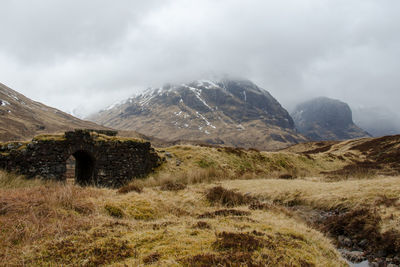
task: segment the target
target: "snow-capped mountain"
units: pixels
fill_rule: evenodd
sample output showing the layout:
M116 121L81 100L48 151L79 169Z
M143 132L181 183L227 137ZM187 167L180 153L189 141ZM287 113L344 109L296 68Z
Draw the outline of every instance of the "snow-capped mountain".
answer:
M261 149L272 149L284 147L298 142L305 141L304 137L296 133L293 120L285 109L265 90L246 80L223 80L217 81L200 80L189 83L176 85L170 84L165 85L161 88L149 89L120 103L111 106L88 118L102 125L122 130L132 130L169 141L182 140L188 140L245 147L253 147Z

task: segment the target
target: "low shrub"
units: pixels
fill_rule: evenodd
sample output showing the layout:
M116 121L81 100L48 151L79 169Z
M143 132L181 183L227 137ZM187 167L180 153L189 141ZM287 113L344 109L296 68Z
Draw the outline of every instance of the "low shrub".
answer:
M251 252L263 247L265 246L263 240L249 233L239 233L227 232L217 233L217 240L212 245L219 250L225 250L245 252Z
M161 254L157 252L153 252L155 253L152 253L143 258L143 263L146 264L152 264L156 262L161 258Z
M212 204L218 204L223 205L229 207L248 204L255 200L254 199L254 198L241 194L243 193L236 192L232 190L228 190L220 186L216 186L207 190L205 195L207 200Z
M143 186L138 185L134 183L130 183L120 188L117 192L121 194L125 194L131 192L133 192L142 193L143 189Z
M211 225L209 223L202 221L198 221L193 227L193 228L204 229L211 229Z
M182 183L174 181L166 181L165 183L161 185L160 189L163 191L177 191L182 190L186 188L186 185Z
M294 178L293 175L289 174L283 174L278 177L281 179L293 179Z
M217 216L247 216L251 214L250 212L246 211L237 210L233 209L221 209L223 210L219 210L212 212L207 212L202 214L197 217L200 218L214 218Z
M53 240L45 244L45 248L36 255L35 261L40 266L101 266L120 261L133 256L134 254L134 250L128 241L115 237L96 237L83 235L81 236L69 236L60 240Z

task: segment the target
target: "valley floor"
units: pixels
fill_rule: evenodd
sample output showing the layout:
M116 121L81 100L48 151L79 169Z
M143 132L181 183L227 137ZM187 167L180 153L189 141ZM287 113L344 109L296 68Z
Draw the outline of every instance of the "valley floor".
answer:
M156 150L165 160L155 173L144 179L136 179L119 190L79 186L24 178L10 173L0 172L0 266L254 266L347 266L346 259L356 262L369 260L375 266L400 266L400 166L398 162L400 136L382 138L301 144L280 152L262 152L235 148L181 145Z
M0 186L0 260L2 266L52 266L56 265L91 266L105 265L116 266L232 266L347 266L335 247L338 235L344 235L353 242L367 240L363 250L384 250L388 258L398 254L400 235L395 235L400 230L400 177L325 182L318 179L285 180L279 179L227 180L186 186L177 182L169 181L159 186L143 187L132 185L121 190L103 189L25 180L21 177L2 172ZM390 231L393 244L375 243ZM336 221L350 212L355 216L346 217L348 224L337 225ZM358 221L357 213L360 209L364 210L358 215L366 224L351 225Z

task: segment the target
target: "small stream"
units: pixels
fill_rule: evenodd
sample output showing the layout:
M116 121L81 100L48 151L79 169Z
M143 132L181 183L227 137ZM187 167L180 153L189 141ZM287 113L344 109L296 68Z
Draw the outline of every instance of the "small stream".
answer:
M368 239L360 240L353 240L349 237L339 235L339 236L332 237L337 239L336 247L342 256L351 267L389 266L393 266L400 267L400 255L387 255L382 251L369 252L365 250L368 243ZM303 206L297 206L292 208L292 211L297 212L298 215L304 219L306 223L320 230L320 226L325 224L328 219L333 216L337 216L341 214L340 210L331 211L313 210Z
M350 267L367 267L371 266L369 265L369 261L367 260L357 263L356 263L346 260Z
M338 250L342 256L346 261L349 265L351 267L367 267L371 266L369 261L364 257L363 256L357 259L354 257L350 256L352 252L350 250L342 248L339 248ZM361 260L363 261L360 261Z
M384 267L388 266L395 267L399 267L399 256L395 256L394 258L388 257L375 257L372 255L365 255L365 252L360 251L352 251L347 249L339 248L338 250L342 256L346 261L349 265L351 267L368 267L375 266Z

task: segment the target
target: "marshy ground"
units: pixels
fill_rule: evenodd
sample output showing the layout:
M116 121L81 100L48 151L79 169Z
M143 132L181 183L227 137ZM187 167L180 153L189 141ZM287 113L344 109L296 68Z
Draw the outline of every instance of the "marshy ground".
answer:
M305 148L290 148L298 151L264 152L227 148L191 146L176 146L157 151L167 159L154 175L145 179L135 180L119 190L89 187L35 180L26 180L22 177L4 172L0 173L0 265L5 266L97 266L101 265L116 266L347 266L338 248L361 252L359 260L369 259L378 264L399 264L400 232L400 176L393 173L389 176L387 170L395 171L394 160L382 160L382 154L369 155L369 150L352 149L356 144L348 142L329 144L310 144ZM383 150L392 153L397 147L397 140ZM368 168L361 168L359 162L369 160ZM359 167L351 169L346 167L353 164ZM346 174L334 171L347 170ZM380 166L371 168L375 162Z

